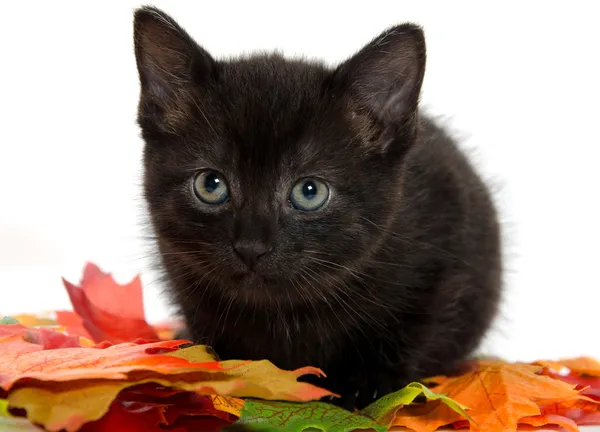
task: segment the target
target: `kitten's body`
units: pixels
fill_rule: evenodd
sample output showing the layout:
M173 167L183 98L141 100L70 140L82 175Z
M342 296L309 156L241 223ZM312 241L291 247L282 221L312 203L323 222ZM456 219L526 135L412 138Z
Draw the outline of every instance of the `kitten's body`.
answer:
M450 137L430 119L416 113L424 62L421 31L409 25L391 30L337 69L331 70L320 64L286 60L276 55L261 55L229 62L216 62L171 20L156 10L146 9L136 14L136 51L142 84L139 121L147 144L145 191L167 281L195 342L210 344L222 358L268 359L286 370L310 365L322 368L329 377L320 384L343 395L345 404L363 406L373 398L423 376L444 373L476 348L495 314L499 297L501 267L498 224L488 191ZM192 173L207 168L222 174L231 192L231 200L219 207L195 203L189 186ZM316 212L298 212L286 199L297 178L323 178L332 189L328 203ZM235 255L240 239L265 251L250 267Z

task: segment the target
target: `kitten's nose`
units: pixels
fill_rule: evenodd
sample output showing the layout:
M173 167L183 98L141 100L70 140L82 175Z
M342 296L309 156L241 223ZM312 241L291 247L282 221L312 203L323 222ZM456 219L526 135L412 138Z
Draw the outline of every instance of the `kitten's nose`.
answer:
M242 261L251 268L255 266L260 258L272 251L272 245L262 241L246 240L237 240L234 244L234 250Z

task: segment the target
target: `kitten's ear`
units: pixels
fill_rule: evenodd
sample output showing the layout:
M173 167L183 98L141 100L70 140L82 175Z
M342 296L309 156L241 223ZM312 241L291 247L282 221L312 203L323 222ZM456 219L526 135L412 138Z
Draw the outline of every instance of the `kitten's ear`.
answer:
M160 116L169 115L168 111L172 110L185 103L184 98L189 97L189 90L191 86L205 81L215 74L215 61L205 50L198 46L192 38L168 15L156 8L147 6L136 10L134 16L134 38L135 54L141 87L140 110L146 110L148 115L153 113Z
M425 73L426 51L424 34L421 28L413 24L404 24L389 29L377 37L351 58L338 67L335 78L361 108L365 109L379 122L386 126L405 127L414 126L421 87Z

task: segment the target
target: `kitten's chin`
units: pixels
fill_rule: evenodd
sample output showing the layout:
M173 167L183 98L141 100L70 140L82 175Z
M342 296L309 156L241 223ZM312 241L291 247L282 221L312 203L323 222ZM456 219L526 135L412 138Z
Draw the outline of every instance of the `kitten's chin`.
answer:
M286 299L286 302L290 302L293 298L288 291L290 288L290 283L286 280L277 276L265 275L251 271L241 271L239 272L232 272L228 282L232 291L236 297L246 298L254 303L270 303Z

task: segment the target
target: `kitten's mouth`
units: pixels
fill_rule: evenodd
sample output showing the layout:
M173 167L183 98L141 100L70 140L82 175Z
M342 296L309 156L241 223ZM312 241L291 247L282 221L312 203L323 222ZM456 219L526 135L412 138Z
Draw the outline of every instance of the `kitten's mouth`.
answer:
M265 284L265 285L274 283L274 278L269 277L259 274L253 270L247 270L249 271L238 272L234 272L231 276L232 281L236 282L253 283Z

